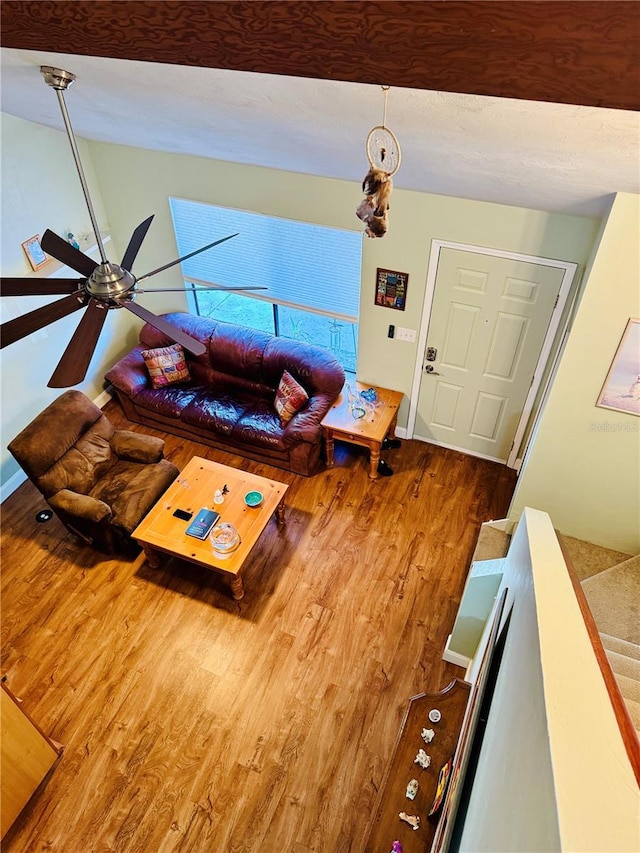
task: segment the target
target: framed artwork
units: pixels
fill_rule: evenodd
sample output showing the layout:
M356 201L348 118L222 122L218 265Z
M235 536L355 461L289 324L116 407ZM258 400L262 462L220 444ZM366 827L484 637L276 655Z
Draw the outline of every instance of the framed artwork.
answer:
M408 281L408 274L401 272L378 268L376 278L375 305L400 310L405 310Z
M33 270L38 270L49 262L49 258L42 249L40 243L40 235L35 235L22 243L22 246Z
M632 319L628 321L596 404L599 407L630 414L640 416L640 319Z

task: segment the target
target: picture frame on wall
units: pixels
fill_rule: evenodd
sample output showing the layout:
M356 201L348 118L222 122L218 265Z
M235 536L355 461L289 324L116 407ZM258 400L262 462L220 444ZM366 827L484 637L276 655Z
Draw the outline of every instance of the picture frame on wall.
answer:
M640 416L640 319L630 318L627 323L596 404L599 407L633 415Z
M392 308L398 310L405 310L408 281L408 273L379 268L378 267L376 277L375 304L382 307Z
M43 250L40 243L40 235L36 235L23 242L22 246L32 269L37 270L49 263L50 259Z

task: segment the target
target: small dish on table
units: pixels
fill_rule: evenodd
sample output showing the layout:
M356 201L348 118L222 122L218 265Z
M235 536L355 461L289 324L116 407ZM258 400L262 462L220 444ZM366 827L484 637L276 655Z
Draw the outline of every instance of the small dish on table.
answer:
M263 495L260 491L253 490L246 493L244 497L244 501L247 506L251 508L257 508L262 504L263 500Z

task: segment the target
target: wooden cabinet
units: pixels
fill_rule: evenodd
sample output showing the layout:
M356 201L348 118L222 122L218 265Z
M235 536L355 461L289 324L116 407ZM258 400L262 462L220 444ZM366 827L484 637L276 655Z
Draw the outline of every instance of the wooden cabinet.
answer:
M389 853L394 840L401 841L404 853L427 853L431 848L437 824L427 818L434 799L440 768L454 755L470 693L471 684L455 678L445 689L438 693L423 693L411 699L397 739L390 765L381 787L365 847L366 853ZM420 816L420 826L416 831L398 817L400 812ZM431 758L431 765L425 770L413 762L422 747ZM413 779L418 780L419 786L414 800L406 798L407 784ZM434 730L434 739L427 745L421 735L423 728ZM437 723L429 721L429 712L433 709L440 710L441 718Z
M1 703L1 838L5 835L23 808L61 755L63 747L46 736L38 726L24 710L22 705L3 682L0 693Z

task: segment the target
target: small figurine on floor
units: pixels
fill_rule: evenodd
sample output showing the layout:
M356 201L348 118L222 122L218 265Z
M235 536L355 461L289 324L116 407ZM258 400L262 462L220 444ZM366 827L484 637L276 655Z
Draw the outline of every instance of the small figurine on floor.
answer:
M421 748L418 752L414 760L414 762L424 769L426 769L430 766L431 760L429 755Z
M403 853L403 848L401 843L399 840L395 840L393 843L390 853Z
M407 823L412 827L414 831L418 829L420 825L420 817L416 815L409 815L404 812L399 812L399 818Z

